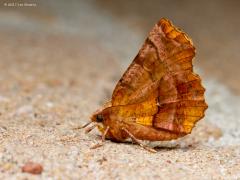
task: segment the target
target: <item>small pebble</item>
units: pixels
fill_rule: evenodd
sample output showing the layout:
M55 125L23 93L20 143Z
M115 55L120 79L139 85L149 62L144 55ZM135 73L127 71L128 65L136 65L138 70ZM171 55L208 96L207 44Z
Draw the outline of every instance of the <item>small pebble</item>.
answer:
M33 107L30 105L25 105L17 109L16 114L19 115L23 114L32 113L33 111Z
M43 170L43 168L41 164L32 162L27 162L22 168L22 172L24 172L34 174L41 174Z

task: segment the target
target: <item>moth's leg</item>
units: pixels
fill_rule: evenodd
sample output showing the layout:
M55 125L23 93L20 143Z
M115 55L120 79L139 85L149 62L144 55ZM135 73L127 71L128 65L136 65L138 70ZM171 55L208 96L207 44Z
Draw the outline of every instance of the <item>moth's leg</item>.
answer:
M134 135L129 132L126 128L122 128L130 137L132 140L142 147L150 152L154 153L158 152L152 148L149 147L143 144L135 137L134 136Z
M106 135L108 132L110 127L108 125L107 127L103 133L102 136L102 141L99 143L98 143L91 147L91 149L95 149L99 147L103 146L103 145L105 141Z
M98 124L95 124L91 126L86 129L85 132L86 134L90 132L95 128L96 128Z
M102 136L102 142L105 142L106 137L107 133L108 132L110 127L108 125Z

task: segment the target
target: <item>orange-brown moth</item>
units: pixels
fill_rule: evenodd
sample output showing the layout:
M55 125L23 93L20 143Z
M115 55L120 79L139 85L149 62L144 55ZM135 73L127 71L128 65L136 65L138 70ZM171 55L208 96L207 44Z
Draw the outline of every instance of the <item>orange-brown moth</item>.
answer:
M169 20L163 18L153 27L139 52L131 64L118 82L112 94L112 99L108 102L100 109L95 112L91 117L91 121L96 124L87 129L88 132L97 126L102 133L102 141L106 138L114 141L123 142L129 137L147 150L154 151L154 150L142 144L139 140L162 141L170 140L185 136L191 132L197 121L204 117L204 113L207 107L204 97L205 88L201 85L201 80L199 76L193 72L192 60L195 55L195 48L192 42L185 33L176 28ZM94 147L100 146L100 143Z

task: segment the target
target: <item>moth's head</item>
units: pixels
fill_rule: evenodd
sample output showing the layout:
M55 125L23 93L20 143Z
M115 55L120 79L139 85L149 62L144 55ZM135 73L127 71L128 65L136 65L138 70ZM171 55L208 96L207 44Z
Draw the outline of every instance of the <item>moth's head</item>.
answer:
M111 102L108 102L104 104L103 107L94 112L91 117L91 121L101 123L105 120L106 116L106 109L111 106ZM104 115L105 113L105 117Z
M100 113L96 114L93 114L91 118L92 121L95 122L99 122L99 123L103 122L104 118L102 114Z
M91 121L100 123L104 121L104 117L102 111L103 110L97 110L97 111L93 113L91 117Z

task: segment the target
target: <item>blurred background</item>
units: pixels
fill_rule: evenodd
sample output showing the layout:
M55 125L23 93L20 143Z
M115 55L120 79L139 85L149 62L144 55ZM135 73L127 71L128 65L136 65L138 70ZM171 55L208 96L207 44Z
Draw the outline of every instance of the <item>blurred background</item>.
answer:
M0 124L3 132L0 137L9 137L9 139L2 139L1 143L5 146L10 143L13 136L21 143L21 137L28 131L41 136L43 142L56 139L43 127L59 127L59 132L50 132L58 136L68 134L71 127L87 121L90 114L105 101L109 98L116 83L124 71L134 58L154 24L162 17L166 17L188 34L192 39L197 51L197 55L194 61L194 70L200 74L207 91L206 96L209 107L204 121L213 124L214 129L219 128L221 132L220 139L213 142L214 146L239 146L240 140L240 108L240 59L239 47L240 43L240 1L232 0L205 0L197 1L183 0L179 1L159 0L124 0L120 1L104 0L71 0L67 1L61 0L14 0L0 0L0 6L0 115ZM43 135L38 127L42 127ZM34 129L35 124L38 128Z
M1 12L1 36L4 37L5 33L12 33L12 35L6 35L5 38L14 38L13 35L17 37L28 38L34 35L36 40L40 40L42 35L66 38L67 36L73 37L75 41L81 41L82 46L86 43L97 42L91 44L92 48L91 50L98 46L113 54L115 60L120 64L128 64L134 57L150 29L162 17L167 17L175 24L184 30L193 40L198 52L197 56L196 67L200 67L207 75L217 79L225 84L238 95L240 88L238 81L238 60L239 56L238 49L240 36L238 36L239 29L240 3L234 0L227 1L223 0L209 1L205 0L201 1L190 1L186 0L180 1L161 1L157 0L145 1L118 1L104 0L95 1L91 0L85 1L76 1L72 0L68 2L62 0L58 1L45 1L41 0L21 1L6 1L2 0L0 8ZM23 7L19 6L22 2L28 4ZM76 47L81 51L84 47ZM82 59L76 59L76 62L84 60ZM36 41L35 46L40 45ZM15 2L15 5L10 4Z

